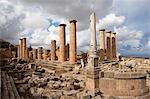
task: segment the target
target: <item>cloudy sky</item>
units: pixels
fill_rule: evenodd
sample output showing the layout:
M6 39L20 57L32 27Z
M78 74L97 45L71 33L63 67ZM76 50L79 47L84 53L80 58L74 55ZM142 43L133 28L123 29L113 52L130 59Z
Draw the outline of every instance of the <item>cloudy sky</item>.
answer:
M149 3L150 5L150 0L0 0L0 38L12 42L13 44L17 44L20 37L28 37L28 47L30 44L34 47L41 46L49 50L51 40L56 39L59 46L59 24L63 22L67 23L66 30L66 39L69 44L69 20L73 18L77 20L77 43L78 51L86 51L89 49L89 45L90 33L89 28L90 22L89 17L92 12L96 12L97 30L97 42L99 47L99 28L105 28L108 32L109 30L117 32L117 46L118 52L122 55L150 56L150 8Z

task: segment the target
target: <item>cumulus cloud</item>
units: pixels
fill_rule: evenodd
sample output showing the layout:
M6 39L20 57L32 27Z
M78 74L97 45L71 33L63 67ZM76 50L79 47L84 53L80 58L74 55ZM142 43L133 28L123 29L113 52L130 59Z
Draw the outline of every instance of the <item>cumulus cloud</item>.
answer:
M100 28L108 29L112 29L114 26L117 27L123 24L125 20L125 16L117 16L113 13L110 14L106 16L100 20L99 19Z
M22 6L14 6L14 4L10 2L6 1L2 1L4 0L0 1L0 17L1 15L0 22L0 36L1 34L0 38L11 41L12 42L16 42L16 40L18 37L18 33L22 31L23 29L22 25L21 24L22 19L26 16L22 13L20 13L20 9L22 9Z
M12 42L13 40L17 45L18 38L24 36L28 38L28 43L35 47L42 46L49 49L50 41L54 39L57 40L57 45L59 45L59 29L58 25L63 21L67 24L66 29L66 42L69 43L69 21L72 17L77 20L77 42L78 50L87 51L89 48L90 37L89 24L90 22L89 17L92 12L96 12L97 24L96 29L103 28L109 30L113 30L117 32L117 36L119 49L137 49L141 48L142 50L141 44L143 42L149 46L149 41L143 40L148 29L149 28L145 29L147 25L148 21L147 12L145 5L147 5L148 0L145 0L143 4L141 1L133 0L129 4L129 0L87 0L86 2L81 0L44 0L0 0L0 28L1 38L8 40ZM97 41L99 41L99 34L97 30ZM141 23L143 23L141 27ZM98 43L99 46L99 42Z

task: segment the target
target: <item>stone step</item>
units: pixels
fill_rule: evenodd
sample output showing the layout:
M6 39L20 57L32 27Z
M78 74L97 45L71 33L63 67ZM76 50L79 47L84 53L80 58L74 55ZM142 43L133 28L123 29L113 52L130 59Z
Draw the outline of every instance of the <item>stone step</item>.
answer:
M20 99L20 97L17 90L15 85L14 82L13 78L3 71L2 72L2 99Z

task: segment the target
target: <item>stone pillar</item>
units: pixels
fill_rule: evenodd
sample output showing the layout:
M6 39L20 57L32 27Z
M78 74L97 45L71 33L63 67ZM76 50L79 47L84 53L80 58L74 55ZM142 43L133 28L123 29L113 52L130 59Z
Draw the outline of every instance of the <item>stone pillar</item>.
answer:
M58 61L59 57L59 47L57 47L56 52L56 58Z
M47 61L48 56L48 52L45 48L43 56L45 62L46 61Z
M59 58L60 58L59 61L63 63L65 60L66 59L65 54L65 39L66 41L65 34L65 28L66 24L61 24L59 25L60 27L60 45Z
M36 60L37 58L37 49L32 49L33 53L33 60Z
M39 47L38 50L38 60L41 60L42 58L42 47Z
M31 50L29 53L29 59L33 60L31 59L33 59L33 54Z
M30 49L26 48L26 59L29 59L29 50Z
M111 31L106 32L107 34L107 45L106 54L107 60L109 60L110 62L111 58L111 38L110 40L111 36Z
M25 56L26 46L26 38L21 39L23 40L23 41L22 45L23 43L22 48L22 54L23 56L21 57L25 58L26 54Z
M51 51L50 49L51 57L51 62L54 62L56 59L56 40L52 40L51 43Z
M17 57L20 58L20 47L21 46L17 45Z
M94 12L90 17L90 22L91 38L90 49L88 59L88 63L86 68L87 70L87 77L86 86L86 90L90 90L91 91L91 95L94 96L95 96L95 92L96 94L99 90L99 70L97 69L98 65L98 58L97 53L96 34L96 17Z
M99 30L100 32L100 61L104 61L105 57L105 33L104 35L105 29L101 29Z
M66 45L66 51L65 49L66 55L66 60L70 59L69 58L69 44Z
M23 42L22 39L19 39L19 47L20 51L19 49L20 55L19 53L20 57L21 59L23 57L22 53L23 54L22 50L23 46Z
M77 62L77 57L76 44L76 22L78 21L74 20L71 20L70 23L70 50L69 48L70 52L69 56L70 62L71 64L75 64L76 60Z
M116 58L116 33L114 31L112 34L112 59L115 60L116 60L117 56Z

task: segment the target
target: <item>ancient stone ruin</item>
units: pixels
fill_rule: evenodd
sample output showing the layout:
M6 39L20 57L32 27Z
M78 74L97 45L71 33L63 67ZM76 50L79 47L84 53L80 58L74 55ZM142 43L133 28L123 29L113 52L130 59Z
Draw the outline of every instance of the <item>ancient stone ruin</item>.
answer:
M116 33L109 31L105 32L105 29L99 29L100 35L100 48L97 48L96 31L96 16L93 12L90 17L90 45L88 53L84 52L81 54L77 54L77 48L76 31L77 33L76 25L77 21L73 19L70 20L70 43L66 45L66 29L65 31L66 24L59 24L60 45L56 45L57 40L52 40L50 45L50 49L43 49L42 47L34 48L30 51L27 47L26 43L26 38L19 38L19 44L17 47L17 57L12 58L3 56L0 62L1 68L0 67L1 77L1 95L2 99L150 99L150 59L136 58L131 58L123 57L121 58L117 56Z

